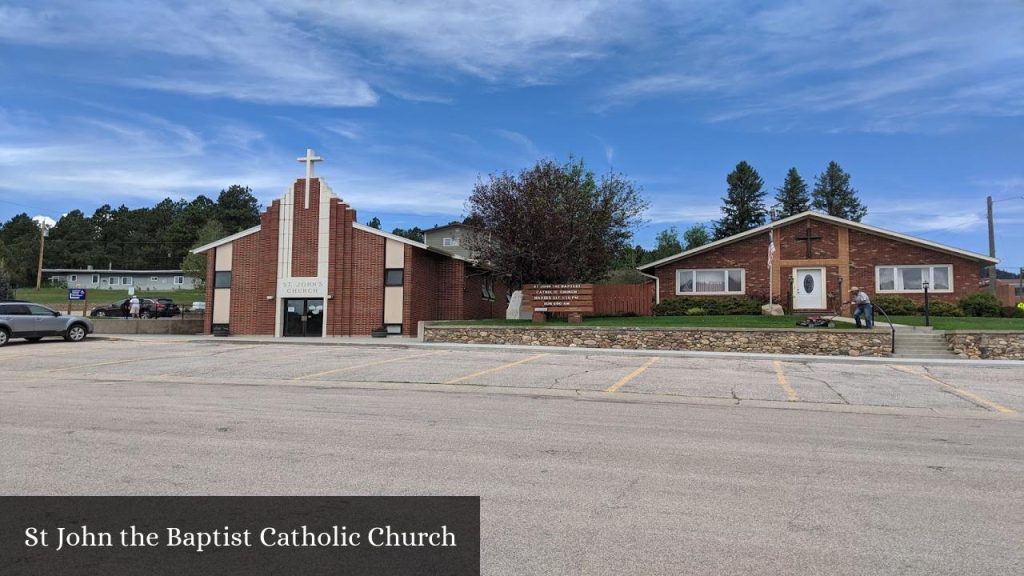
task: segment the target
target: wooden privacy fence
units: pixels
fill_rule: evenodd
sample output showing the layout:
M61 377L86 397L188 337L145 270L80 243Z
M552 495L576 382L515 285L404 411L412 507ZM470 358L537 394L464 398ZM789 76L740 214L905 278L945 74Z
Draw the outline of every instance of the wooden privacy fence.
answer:
M649 316L653 314L652 308L655 295L655 286L653 282L642 284L595 284L593 290L594 316L610 316L630 314L641 316Z

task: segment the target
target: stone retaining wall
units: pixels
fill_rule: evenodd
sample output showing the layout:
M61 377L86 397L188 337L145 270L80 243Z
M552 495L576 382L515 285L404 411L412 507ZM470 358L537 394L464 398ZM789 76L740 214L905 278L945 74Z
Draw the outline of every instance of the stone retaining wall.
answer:
M951 350L959 356L972 359L1024 360L1024 332L998 331L949 331L944 335Z
M496 344L629 349L707 351L854 356L890 356L892 342L889 330L813 329L666 328L539 327L464 326L446 326L425 322L420 325L420 339L425 342L438 342L472 344Z
M159 334L190 335L203 333L203 322L202 318L194 319L134 319L116 318L110 319L90 318L95 328L94 334Z

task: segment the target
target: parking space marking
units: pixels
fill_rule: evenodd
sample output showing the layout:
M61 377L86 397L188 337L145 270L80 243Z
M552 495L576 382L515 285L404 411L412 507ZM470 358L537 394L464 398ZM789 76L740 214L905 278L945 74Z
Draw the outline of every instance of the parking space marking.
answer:
M362 368L375 366L395 362L431 356L448 352L446 350L432 352L405 356L363 363L305 375L292 378L291 381L299 381L321 376Z
M966 390L957 387L936 378L925 372L920 372L912 369L906 366L890 365L891 368L909 374L915 375L939 385L960 397L979 406L994 411L1006 414L1013 414L1017 412L999 404L988 400Z
M47 372L56 372L79 369L126 363L139 362L139 358L131 358L133 359L128 359L96 363L66 367L48 370Z
M658 357L652 357L642 365L622 378L617 382L605 390L606 393L613 393L617 391L629 382L636 378L645 371L659 359Z
M453 384L465 381L470 379L476 377L514 367L548 355L547 353L542 353L497 367L484 370L444 382L444 384Z
M785 374L783 366L781 361L775 360L773 364L779 386L781 386L785 393L788 401L795 402L800 400L796 392L789 383Z

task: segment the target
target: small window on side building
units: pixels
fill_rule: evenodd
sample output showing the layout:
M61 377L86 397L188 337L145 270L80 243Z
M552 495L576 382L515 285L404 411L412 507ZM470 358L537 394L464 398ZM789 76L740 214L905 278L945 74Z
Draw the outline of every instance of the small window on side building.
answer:
M385 286L392 287L396 286L400 287L404 285L404 269L399 268L385 269Z
M214 279L214 288L231 288L232 279L232 275L231 271L216 271Z

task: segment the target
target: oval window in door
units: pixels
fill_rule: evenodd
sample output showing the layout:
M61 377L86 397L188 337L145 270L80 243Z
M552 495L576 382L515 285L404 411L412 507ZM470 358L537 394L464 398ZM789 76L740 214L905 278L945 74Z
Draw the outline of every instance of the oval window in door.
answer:
M806 274L803 280L804 293L810 294L813 293L815 285L814 280L811 274Z

